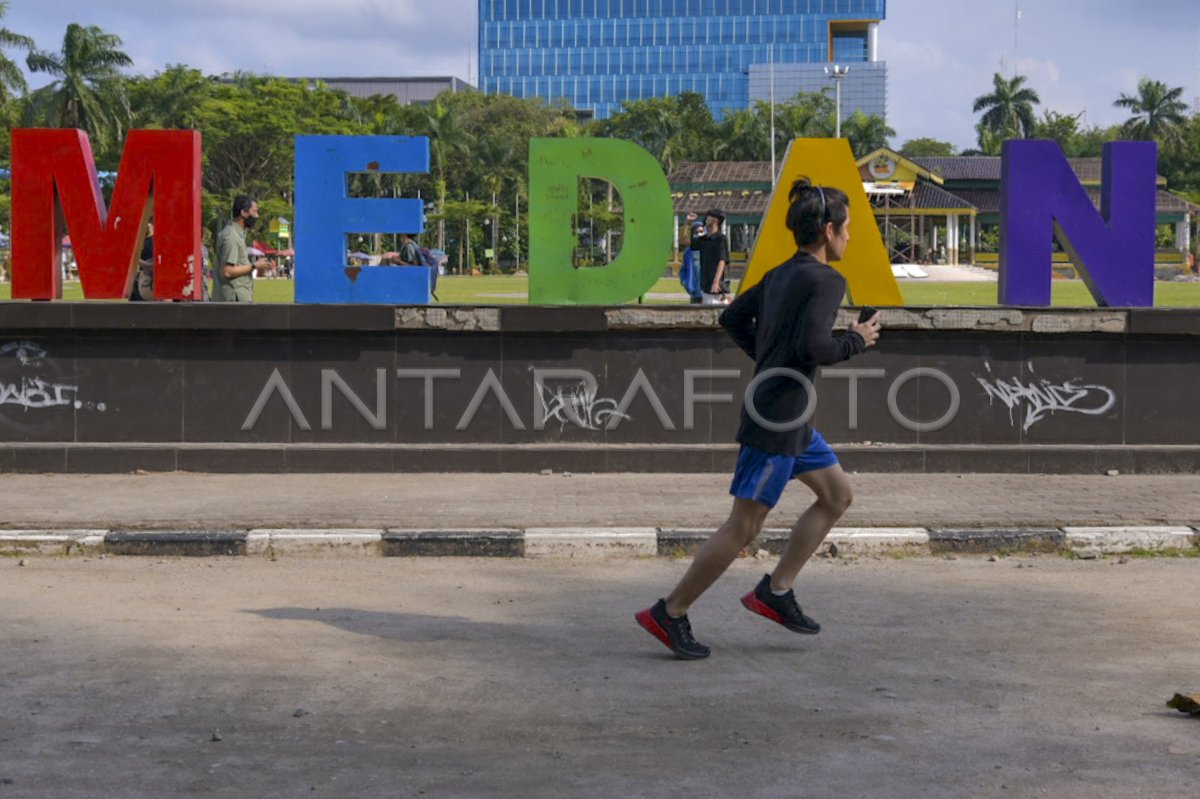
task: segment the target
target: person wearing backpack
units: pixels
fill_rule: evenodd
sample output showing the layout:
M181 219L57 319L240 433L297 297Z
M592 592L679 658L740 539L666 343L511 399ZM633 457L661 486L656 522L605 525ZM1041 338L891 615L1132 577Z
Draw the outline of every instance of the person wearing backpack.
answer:
M420 260L422 265L430 269L430 293L434 300L438 300L436 293L437 283L440 265L438 256L433 253L428 247L419 247L418 252Z
M690 299L690 304L702 304L703 296L700 286L699 259L698 252L690 247L684 248L679 276L680 281ZM704 235L704 226L697 221L691 228L691 240L694 241Z
M420 249L410 233L400 233L402 243L397 258L398 264L404 266L418 266L422 264Z

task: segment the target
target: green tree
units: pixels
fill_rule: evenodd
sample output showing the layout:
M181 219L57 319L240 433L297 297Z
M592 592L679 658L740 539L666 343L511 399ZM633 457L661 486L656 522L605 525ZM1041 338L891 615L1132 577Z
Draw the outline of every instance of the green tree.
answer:
M783 103L776 104L775 113L776 151L778 157L782 158L789 143L795 138L828 138L833 136L835 131L835 102L827 91L810 93L801 92ZM755 111L769 123L770 117L770 104L759 101L755 106Z
M483 240L484 222L488 219L489 205L477 199L468 200L447 200L440 210L430 215L431 219L438 222L440 226L449 230L445 248L456 252L456 261L464 271L470 272L479 259L479 250Z
M517 176L514 168L515 158L515 143L510 137L490 136L479 140L474 154L479 164L480 187L485 197L490 197L492 217L490 221L491 246L498 261L501 222L500 199L505 186L515 182Z
M1079 157L1075 154L1080 148L1080 131L1079 124L1083 114L1065 114L1050 110L1046 110L1041 117L1036 120L1031 133L1031 137L1037 139L1051 140L1057 142L1065 154L1071 157Z
M1095 126L1080 130L1074 140L1073 149L1067 153L1072 157L1101 157L1104 144L1121 139L1122 133L1120 125L1114 125L1106 128Z
M438 98L447 112L455 116L463 141L456 155L446 158L444 177L447 202L469 197L493 202L491 217L493 239L501 245L501 237L513 243L512 253L520 260L519 250L527 245L527 239L516 226L521 224L515 209L527 194L524 178L528 171L529 142L531 138L578 136L581 129L574 109L563 103L547 104L535 98L517 98L507 95L446 91ZM458 223L440 239L448 251L457 252ZM436 194L436 183L427 176L413 176L416 183L433 189L429 196ZM428 108L409 107L416 118L428 112ZM426 125L419 122L408 132L423 133ZM476 240L479 232L472 226L472 241ZM439 222L439 235L446 226Z
M7 48L30 50L34 49L34 41L28 37L15 33L4 27L0 27L0 163L8 164L10 160L10 129L15 125L19 112L19 104L13 101L26 91L27 86L22 69L3 52ZM10 188L8 179L0 179L0 228L7 230L10 226ZM0 2L0 20L7 14L9 2Z
M674 97L657 97L625 102L621 110L608 119L595 124L591 132L596 136L623 139L637 144L652 154L668 175L680 161L705 160L712 151L712 143L717 129L703 96L692 92L686 92Z
M1187 104L1180 99L1184 91L1182 87L1169 88L1162 82L1143 78L1139 81L1136 95L1123 94L1113 103L1115 107L1127 109L1133 114L1123 127L1125 134L1139 140L1173 141L1178 138L1180 129L1186 122Z
M776 103L774 111L776 158L782 159L789 143L795 138L827 138L833 136L835 128L835 114L834 101L827 92L801 92L784 102ZM723 160L738 161L768 161L771 154L771 105L764 101L756 101L752 108L729 113L718 127L718 139L714 154Z
M57 79L32 94L28 108L29 122L54 127L80 128L88 132L100 149L112 149L118 147L131 120L131 113L122 68L132 65L132 60L121 49L121 37L106 32L96 26L82 26L73 22L67 26L60 51L56 53L34 50L27 56L27 65L32 72L45 73Z
M294 141L297 134L356 135L366 133L365 127L348 113L345 93L331 90L322 85L310 87L283 79L239 74L233 82L215 83L194 111L196 127L204 132L204 160L203 181L206 225L212 231L228 214L233 197L244 192L257 197L261 209L269 204L273 214L291 217L294 200Z
M3 50L10 48L32 51L36 48L33 40L26 36L12 32L6 27L0 27L0 106L6 105L13 99L22 95L27 89L27 84L21 69ZM9 9L10 3L6 1L0 2L0 21L6 16Z
M1194 202L1200 202L1200 113L1185 121L1178 129L1177 136L1163 148L1160 154L1159 167L1161 174L1167 179L1169 189L1187 195Z
M718 159L726 161L766 161L770 159L770 140L769 115L764 115L753 109L743 109L728 113L718 127L718 139L715 153Z
M464 128L464 114L456 105L445 102L443 96L439 96L431 105L424 107L419 118L420 134L428 136L430 140L432 167L436 180L438 212L443 217L439 222L438 244L440 248L445 248L445 227L444 222L448 192L447 175L450 169L448 160L465 160L474 137Z
M711 161L716 143L717 127L710 109L704 96L698 93L687 91L677 96L677 106L681 121L681 128L675 153L678 161Z
M202 102L210 95L215 83L214 79L204 76L201 71L182 65L171 65L165 70L150 77L138 76L128 80L129 101L134 123L139 128L191 129L196 127L196 113Z
M979 122L976 126L978 149L963 151L962 156L1000 156L1003 142L1011 138L1020 138L1012 131L993 131Z
M949 157L957 154L957 148L951 143L927 137L907 140L900 148L900 154L908 158L937 157Z
M1004 139L1013 138L1029 138L1035 125L1034 106L1040 104L1040 98L1036 91L1025 86L1026 78L1020 75L1007 80L997 72L993 79L993 92L975 98L972 110L976 113L983 112L980 122L980 128L999 135ZM981 138L981 149L986 149Z
M859 109L842 123L842 133L849 141L853 152L856 158L861 158L878 149L888 146L890 138L896 135L895 131L887 125L883 117L876 115L866 115Z

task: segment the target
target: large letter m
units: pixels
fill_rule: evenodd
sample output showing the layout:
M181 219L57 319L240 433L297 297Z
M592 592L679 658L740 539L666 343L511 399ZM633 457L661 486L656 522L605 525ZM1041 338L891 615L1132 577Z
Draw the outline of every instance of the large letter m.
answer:
M129 293L149 217L155 214L154 261L154 294L159 299L199 299L202 276L200 239L201 199L201 135L194 131L131 131L127 138L110 207L106 208L87 134L80 130L25 129L12 132L12 219L13 297L20 299L57 299L62 297L61 251L64 234L69 231L85 299L124 299Z

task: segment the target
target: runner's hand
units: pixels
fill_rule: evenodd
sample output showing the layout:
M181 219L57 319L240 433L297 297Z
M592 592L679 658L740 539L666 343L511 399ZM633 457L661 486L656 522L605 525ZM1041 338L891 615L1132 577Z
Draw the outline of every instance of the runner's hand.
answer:
M875 312L877 313L865 322L861 323L851 323L850 330L860 335L868 348L875 346L880 336L881 324L881 316L879 312Z

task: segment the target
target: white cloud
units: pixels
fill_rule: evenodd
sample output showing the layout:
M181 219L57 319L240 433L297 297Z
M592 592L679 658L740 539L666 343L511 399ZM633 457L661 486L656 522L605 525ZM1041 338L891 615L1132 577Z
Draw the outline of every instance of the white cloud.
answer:
M1054 59L1046 60L1035 58L1020 58L1017 62L1017 72L1029 78L1029 82L1043 85L1056 86L1062 82L1062 70Z
M1115 92L1128 94L1136 92L1138 84L1143 75L1138 69L1127 67L1117 67L1110 70L1112 87Z
M897 38L893 39L884 38L880 45L880 59L889 62L894 68L899 67L916 74L940 73L948 68L963 66L948 55L944 48L938 42L919 43Z

